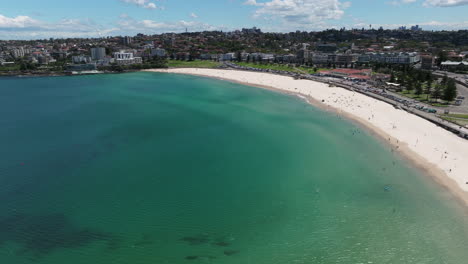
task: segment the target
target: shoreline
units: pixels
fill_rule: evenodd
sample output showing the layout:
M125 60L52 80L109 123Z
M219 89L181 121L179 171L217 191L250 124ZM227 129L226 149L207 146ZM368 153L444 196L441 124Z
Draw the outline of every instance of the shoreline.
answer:
M424 119L417 116L395 108L389 104L367 96L338 87L330 87L326 84L308 80L295 80L289 77L267 73L263 73L214 69L180 68L176 69L151 69L142 71L148 72L173 73L199 76L229 81L245 85L272 90L286 94L297 96L305 100L310 104L323 110L332 112L342 116L358 124L383 143L389 145L394 153L401 156L417 169L421 170L446 190L450 192L457 201L468 207L468 142ZM366 103L368 107L360 107Z
M33 77L55 77L76 76L92 75L113 74L121 74L134 72L138 72L141 70L127 70L122 72L112 71L104 71L97 73L85 73L73 74L70 72L35 72L31 73L17 72L13 73L7 72L0 72L0 78L5 77L3 78L12 77L24 78Z

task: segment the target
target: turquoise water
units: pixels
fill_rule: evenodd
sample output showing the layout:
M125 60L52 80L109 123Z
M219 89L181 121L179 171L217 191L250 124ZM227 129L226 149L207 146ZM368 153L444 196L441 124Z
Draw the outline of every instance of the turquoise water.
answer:
M297 98L265 90L222 81L198 77L151 73L131 73L118 75L42 78L2 78L0 84L0 263L77 264L101 263L134 264L170 263L269 264L306 263L468 263L468 218L463 209L441 188L397 156L386 146L351 122L313 107Z

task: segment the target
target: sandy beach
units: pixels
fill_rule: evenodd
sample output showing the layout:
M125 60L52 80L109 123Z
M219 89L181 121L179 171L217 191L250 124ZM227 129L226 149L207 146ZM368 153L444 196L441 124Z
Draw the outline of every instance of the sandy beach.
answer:
M326 84L307 80L295 80L289 77L265 73L250 72L230 70L206 69L185 68L187 69L145 70L151 72L157 72L187 74L222 79L259 87L268 88L298 95L306 99L309 103L354 120L358 122L387 142L392 149L411 161L418 167L423 170L435 180L453 193L455 197L468 206L468 141L457 136L419 117L401 110L397 110L391 105L352 91L337 87L330 87Z

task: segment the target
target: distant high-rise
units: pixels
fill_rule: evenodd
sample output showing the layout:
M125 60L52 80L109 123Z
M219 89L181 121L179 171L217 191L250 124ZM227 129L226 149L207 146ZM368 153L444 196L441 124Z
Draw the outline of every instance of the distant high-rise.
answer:
M131 37L127 36L126 36L122 38L122 44L127 46L133 42L133 39Z
M411 30L414 31L422 31L422 28L418 26L420 25L414 25L416 26L411 26Z
M326 53L334 53L337 49L337 45L334 43L327 44L319 43L320 44L316 44L315 49L318 51Z
M244 28L242 29L242 33L247 34L258 34L262 33L261 29L254 27L252 28Z
M95 48L91 48L91 56L93 60L100 60L104 59L106 55L106 51L105 48L97 47Z

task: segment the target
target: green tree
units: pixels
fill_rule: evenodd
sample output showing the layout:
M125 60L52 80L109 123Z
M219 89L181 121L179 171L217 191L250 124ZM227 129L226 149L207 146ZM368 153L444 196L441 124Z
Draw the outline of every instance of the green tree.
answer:
M432 79L431 79L427 81L423 92L426 94L427 94L427 96L426 100L429 101L429 99L432 89L432 81L433 83Z
M443 86L439 83L440 84L437 84L432 92L432 96L435 100L436 103L438 99L439 99L441 95L442 89Z
M452 101L456 98L457 94L457 89L455 81L453 79L449 79L447 85L444 87L442 99L448 102Z
M237 62L242 62L242 55L240 51L238 51L236 55Z
M406 83L406 89L408 92L409 93L414 90L414 82L412 80L408 79Z
M447 52L442 50L440 51L439 52L437 56L438 57L437 61L437 65L440 66L442 62L447 60L448 58Z
M424 82L426 78L426 75L424 71L420 70L417 73L417 80L420 82Z
M445 74L442 79L441 83L444 87L445 86L448 84L448 78L446 74Z
M418 98L420 94L421 95L423 91L422 86L420 82L416 82L415 87L415 94L418 95Z
M390 78L390 82L393 83L395 82L395 76L393 71L392 70Z

